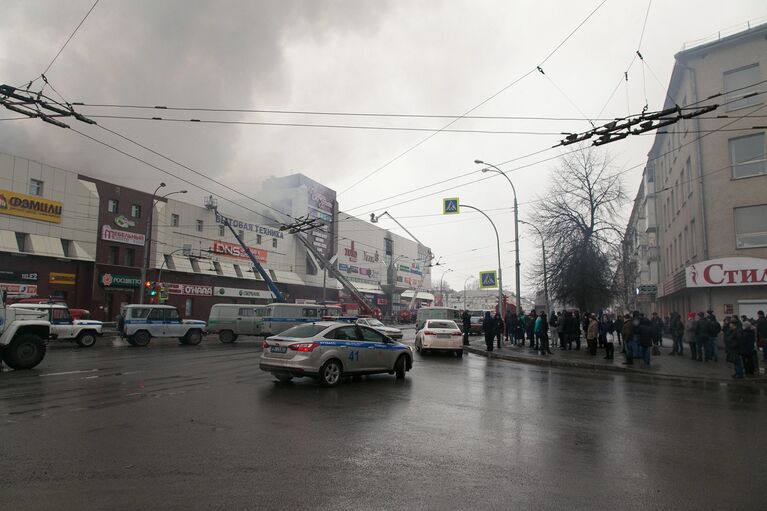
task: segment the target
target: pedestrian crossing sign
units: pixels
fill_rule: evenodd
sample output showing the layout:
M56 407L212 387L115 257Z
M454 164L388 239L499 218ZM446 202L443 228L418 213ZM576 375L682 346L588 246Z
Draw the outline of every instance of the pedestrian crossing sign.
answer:
M454 214L460 214L459 205L459 198L443 198L443 215Z
M483 271L479 273L480 289L496 288L498 287L497 278L497 271Z

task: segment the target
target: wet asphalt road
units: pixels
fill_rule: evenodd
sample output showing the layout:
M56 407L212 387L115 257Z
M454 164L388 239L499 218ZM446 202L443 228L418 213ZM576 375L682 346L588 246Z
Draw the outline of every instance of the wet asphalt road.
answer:
M90 350L54 345L38 370L0 373L0 501L3 509L493 509L599 509L748 510L767 509L761 485L767 477L767 391L764 387L687 383L610 374L590 374L528 366L476 357L417 356L414 370L401 382L388 375L368 377L327 390L306 379L279 385L257 368L260 341L250 340L227 346L211 339L196 347L156 340L146 349L104 343Z

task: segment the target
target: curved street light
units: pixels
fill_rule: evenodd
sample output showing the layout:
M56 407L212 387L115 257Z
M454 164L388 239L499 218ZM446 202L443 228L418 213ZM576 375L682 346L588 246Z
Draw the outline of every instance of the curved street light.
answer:
M512 181L505 172L495 165L476 159L473 163L481 165L486 165L487 167L482 169L482 173L493 172L504 176L512 187L514 201L513 205L514 211L515 235L515 263L516 295L516 313L519 314L521 310L520 287L520 270L518 224L519 224L518 215L518 206L516 190Z

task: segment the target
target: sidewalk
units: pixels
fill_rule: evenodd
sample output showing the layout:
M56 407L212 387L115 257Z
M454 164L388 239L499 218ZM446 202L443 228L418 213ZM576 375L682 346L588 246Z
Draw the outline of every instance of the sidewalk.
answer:
M502 348L495 347L493 352L487 352L483 336L471 336L469 346L463 346L466 352L491 358L552 367L563 367L594 371L608 371L657 377L699 381L743 383L767 383L767 377L763 374L748 376L742 380L732 379L733 365L725 361L724 351L719 349L719 362L699 362L691 360L688 346L685 346L685 356L670 356L671 348L671 341L664 338L664 347L660 348L662 355L652 357L651 364L648 368L642 360L635 360L632 366L623 365L625 358L621 351L622 347L616 344L614 360L604 360L605 351L598 348L596 357L589 355L585 348L585 340L581 344L581 350L562 350L558 347L551 347L553 354L544 356L530 350L529 346L517 347L504 343ZM760 369L763 368L760 353Z

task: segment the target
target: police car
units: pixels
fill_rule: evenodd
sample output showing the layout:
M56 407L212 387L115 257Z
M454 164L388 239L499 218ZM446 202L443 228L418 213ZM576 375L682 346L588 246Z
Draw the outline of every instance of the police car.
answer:
M195 345L200 343L205 332L206 322L199 320L183 320L175 307L166 305L128 305L124 307L119 320L118 328L122 337L126 339L128 343L134 346L147 346L153 337L162 338L178 338L182 344Z
M286 382L295 377L315 377L323 386L336 386L344 376L380 373L395 374L397 379L403 379L407 371L412 368L413 356L410 347L389 338L374 329L361 325L336 322L315 322L292 327L278 335L267 338L264 342L260 363L260 368L273 374L279 381Z

